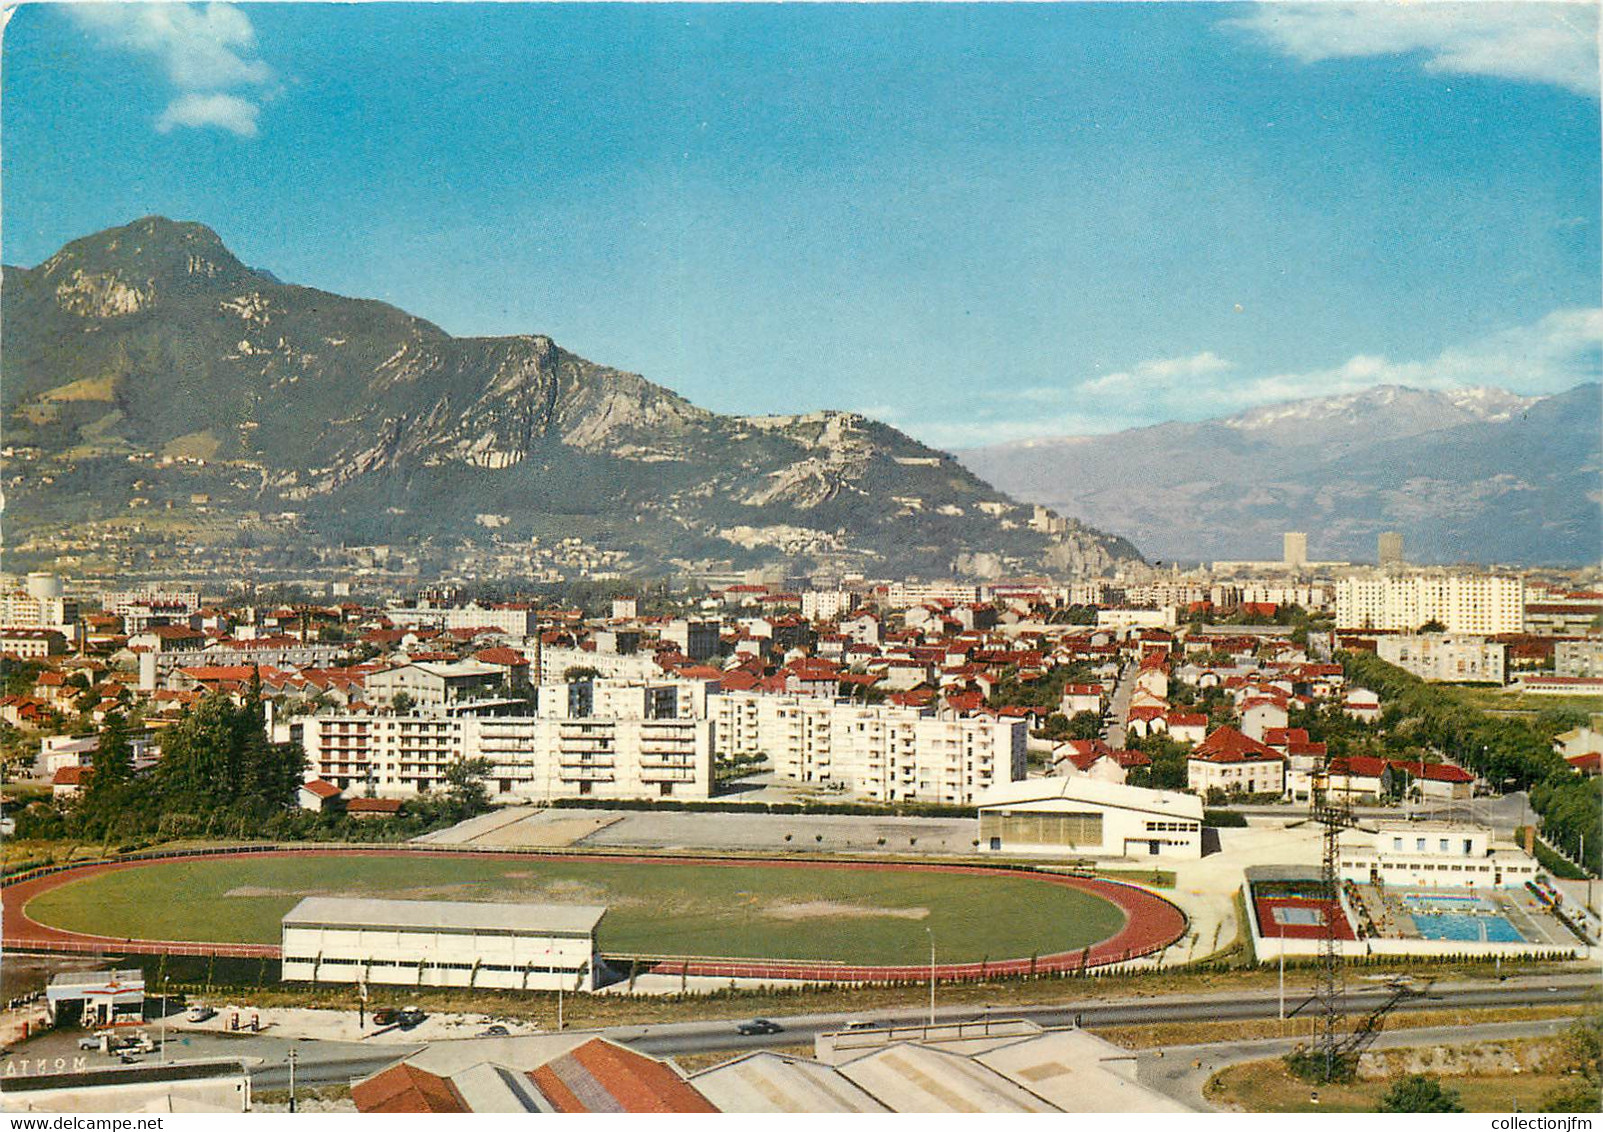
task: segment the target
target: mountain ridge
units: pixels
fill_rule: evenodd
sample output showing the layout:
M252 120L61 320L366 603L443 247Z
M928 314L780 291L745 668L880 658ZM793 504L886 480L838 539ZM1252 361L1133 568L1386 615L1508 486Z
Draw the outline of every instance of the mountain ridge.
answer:
M1420 562L1487 561L1558 565L1592 561L1603 548L1599 519L1598 421L1603 413L1603 391L1589 381L1553 396L1531 397L1487 386L1441 392L1386 385L1356 393L1256 407L1228 417L1196 422L1169 422L1102 436L1051 438L959 451L964 465L1011 494L1077 514L1098 527L1122 533L1162 560L1277 558L1281 531L1306 530L1315 557L1374 561L1376 535L1385 530L1402 530L1411 557ZM1157 458L1131 460L1132 452Z
M589 361L540 334L461 338L389 304L302 287L245 265L203 224L150 217L72 241L35 268L6 268L0 312L6 345L0 406L12 455L6 479L8 544L14 551L42 547L55 518L58 532L115 530L151 506L211 546L215 516L233 510L289 516L273 539L304 551L331 536L380 542L423 540L512 543L569 536L611 548L634 568L704 559L749 564L801 561L889 573L1101 572L1139 555L1130 544L1072 522L1056 536L1030 528L1030 508L1005 497L944 454L861 414L833 411L766 418L717 415L640 376Z

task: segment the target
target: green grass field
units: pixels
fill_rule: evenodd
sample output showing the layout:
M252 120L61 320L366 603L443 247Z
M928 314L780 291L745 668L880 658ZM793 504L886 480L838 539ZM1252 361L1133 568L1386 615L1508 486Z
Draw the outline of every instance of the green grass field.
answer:
M418 899L546 902L607 905L597 941L605 952L831 960L887 965L928 961L931 929L940 962L972 962L1075 950L1114 935L1124 923L1122 910L1095 895L1025 877L661 862L374 857L289 857L188 860L93 875L41 894L27 905L30 918L58 928L119 937L222 942L278 942L280 918L304 895L323 895Z

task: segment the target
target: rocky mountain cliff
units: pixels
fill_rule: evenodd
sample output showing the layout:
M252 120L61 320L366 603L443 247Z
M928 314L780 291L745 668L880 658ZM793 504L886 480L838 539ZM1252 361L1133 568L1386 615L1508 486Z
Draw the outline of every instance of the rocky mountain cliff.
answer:
M1196 423L1171 423L1102 436L1034 440L958 453L965 466L1018 498L1041 502L1133 539L1154 559L1278 559L1284 530L1306 530L1313 558L1374 561L1379 531L1400 530L1409 560L1425 563L1464 561L1570 565L1596 560L1603 549L1600 521L1600 386L1590 383L1548 398L1525 397L1491 388L1434 392L1387 385L1355 394L1260 407L1233 417Z
M709 412L638 376L591 363L540 335L461 339L391 306L287 284L241 263L206 226L152 217L75 241L34 269L5 268L0 403L6 434L7 545L26 557L85 530L126 538L128 526L176 528L199 545L242 537L230 515L277 516L274 538L309 544L468 540L507 545L572 537L623 554L623 568L657 573L690 561L822 563L892 575L1042 570L1096 573L1137 554L1131 544L1076 524L1050 537L1027 526L1031 511L997 492L949 457L860 414L829 412L783 417L731 417Z

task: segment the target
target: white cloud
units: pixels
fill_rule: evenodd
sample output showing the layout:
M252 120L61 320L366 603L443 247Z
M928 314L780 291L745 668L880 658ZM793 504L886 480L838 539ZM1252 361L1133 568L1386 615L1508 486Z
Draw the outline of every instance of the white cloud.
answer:
M951 448L977 447L1033 438L1098 434L1167 421L1221 417L1266 404L1355 393L1377 386L1400 385L1430 391L1492 386L1527 395L1549 395L1603 377L1603 308L1558 309L1534 323L1504 329L1423 360L1401 361L1370 353L1356 354L1336 366L1258 375L1242 374L1239 366L1207 349L1189 356L1148 360L1078 384L1065 397L1067 411L1058 415L1008 414L1006 395L972 408L962 420L907 422L898 426L929 444ZM1010 399L1033 400L1029 388Z
M67 11L105 47L156 61L176 93L156 123L162 133L178 127L214 127L247 137L256 136L261 98L271 95L276 79L272 68L256 56L255 31L246 13L227 2L204 4L128 2L67 5Z
M1222 374L1234 368L1233 364L1210 350L1187 356L1150 360L1137 364L1129 370L1116 372L1082 382L1077 388L1082 392L1092 393L1158 385L1163 386L1183 385L1201 378Z
M1595 99L1599 95L1598 16L1594 3L1470 2L1256 3L1246 15L1230 17L1223 24L1247 31L1270 46L1302 62L1313 63L1332 59L1418 53L1428 72L1486 76L1555 85Z
M258 131L257 120L261 108L253 101L229 94L216 93L212 94L187 94L174 99L158 119L156 125L158 132L166 133L177 127L197 127L210 126L224 129L243 137L255 137Z

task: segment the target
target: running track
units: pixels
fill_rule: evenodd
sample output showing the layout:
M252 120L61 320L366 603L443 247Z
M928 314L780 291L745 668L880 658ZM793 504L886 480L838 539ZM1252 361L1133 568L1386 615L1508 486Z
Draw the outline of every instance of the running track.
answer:
M1183 913L1170 902L1142 888L1106 879L985 866L858 861L813 861L735 858L608 856L604 859L645 863L677 862L728 867L819 868L950 872L1018 877L1021 871L1042 883L1073 887L1111 901L1124 913L1124 925L1111 937L1086 949L1027 958L975 963L936 965L936 977L947 980L982 979L988 976L1057 972L1124 962L1163 949L1183 936L1188 925ZM44 925L27 916L27 903L45 891L98 873L152 867L178 859L313 856L411 856L518 860L595 861L596 855L401 849L332 849L312 848L182 854L79 866L41 874L26 874L4 883L0 949L64 952L194 955L278 959L281 948L272 944L210 943L116 938L68 931ZM659 973L723 977L770 978L843 982L877 982L925 979L930 976L930 965L862 966L834 963L683 956L639 957L641 967ZM612 957L615 966L628 966L636 957Z

